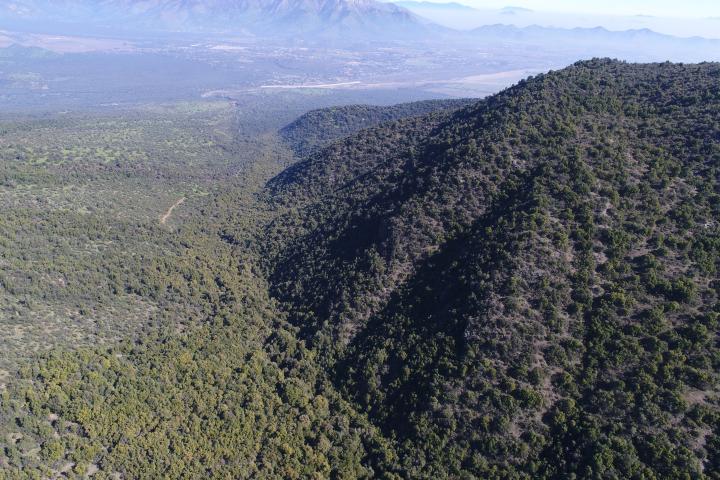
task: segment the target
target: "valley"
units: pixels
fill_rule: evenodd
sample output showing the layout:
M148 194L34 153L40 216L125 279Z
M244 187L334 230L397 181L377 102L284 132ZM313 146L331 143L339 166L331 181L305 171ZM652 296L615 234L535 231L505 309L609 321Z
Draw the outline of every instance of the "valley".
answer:
M292 47L281 44L230 41L193 43L164 42L147 48L143 42L133 42L127 51L107 50L102 47L83 53L68 51L63 43L52 44L17 35L0 50L0 83L6 86L0 94L0 104L5 111L26 111L69 110L90 108L107 110L114 106L128 106L160 101L194 101L212 98L236 98L295 90L314 96L318 90L350 90L358 99L370 89L370 99L385 94L387 103L435 98L476 97L494 93L526 76L564 65L569 56L551 54L538 59L532 52L515 49L511 52L501 46L486 46L481 50L464 46L443 49L430 45L371 46L360 50L353 48L325 48L313 45ZM43 46L18 48L17 43ZM92 39L77 38L78 42L92 43ZM143 72L139 75L126 75L130 72Z
M137 105L150 102L196 101L205 98L232 98L292 90L315 96L318 90L351 90L359 97L369 89L373 98L386 94L386 103L439 98L483 97L497 92L528 76L555 70L581 59L606 57L635 62L692 62L720 60L720 39L672 37L644 29L617 31L604 28L564 28L494 24L468 30L450 30L405 11L398 18L389 4L374 5L370 0L346 9L328 0L302 5L303 1L278 3L279 13L258 13L253 2L217 1L203 8L198 2L103 2L107 11L89 8L86 0L72 0L75 22L86 22L85 28L59 17L52 21L58 10L47 2L22 0L15 9L0 10L0 105L4 111L36 112ZM372 15L363 22L357 20L374 8L389 9L382 21ZM127 18L126 28L112 28L104 15ZM296 14L313 20L288 22Z
M226 249L222 240L199 230L200 220L210 214L221 217L217 222L230 222L238 213L212 210L218 194L238 195L238 211L250 212L244 221L249 224L259 209L251 194L293 160L291 144L283 141L279 129L312 106L343 102L342 96L309 98L304 95L270 96L228 100L143 105L112 112L32 116L0 123L0 205L4 211L0 233L4 247L0 323L8 333L1 341L4 353L0 368L13 369L20 361L55 346L88 345L115 341L157 327L164 319L185 318L180 324L196 322L208 313L187 301L187 289L175 283L193 277L194 263L185 257L194 250L177 238L183 235L200 250ZM433 108L430 101L417 115ZM151 272L159 276L154 280L147 277Z

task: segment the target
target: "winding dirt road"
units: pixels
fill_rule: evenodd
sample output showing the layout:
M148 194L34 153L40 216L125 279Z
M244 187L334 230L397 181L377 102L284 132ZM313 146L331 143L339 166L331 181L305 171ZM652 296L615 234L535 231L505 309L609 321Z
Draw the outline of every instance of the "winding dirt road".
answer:
M174 210L179 206L185 201L185 197L179 199L176 203L172 205L160 219L160 223L161 225L165 225L168 220L171 216Z

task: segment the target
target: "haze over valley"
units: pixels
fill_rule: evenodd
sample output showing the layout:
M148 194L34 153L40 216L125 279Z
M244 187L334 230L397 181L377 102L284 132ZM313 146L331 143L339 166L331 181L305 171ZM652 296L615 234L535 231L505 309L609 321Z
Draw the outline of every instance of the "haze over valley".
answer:
M632 61L695 61L720 59L720 40L679 38L643 30L613 31L602 28L562 28L489 24L470 30L455 30L432 22L432 11L411 2L405 7L365 0L261 2L225 0L153 2L69 0L65 1L15 0L0 5L0 82L4 87L0 100L5 108L56 108L130 103L158 98L173 99L215 96L234 97L243 94L294 89L307 92L332 89L367 91L370 96L389 92L399 99L487 96L530 75L564 67L580 58L609 57ZM505 9L505 16L513 20L526 11Z

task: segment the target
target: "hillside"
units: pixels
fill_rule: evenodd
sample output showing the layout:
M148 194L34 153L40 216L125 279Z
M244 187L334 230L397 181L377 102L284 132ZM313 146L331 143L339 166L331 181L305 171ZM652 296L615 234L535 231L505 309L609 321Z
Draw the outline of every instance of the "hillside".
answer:
M273 131L245 139L226 133L243 123L215 125L206 112L141 127L132 119L65 128L79 136L67 145L83 152L113 154L97 147L113 124L125 129L110 163L90 157L78 166L29 142L53 132L51 121L7 126L2 134L13 140L3 186L23 208L1 227L15 273L0 280L15 302L9 316L59 300L90 321L105 303L122 297L152 304L142 336L54 348L24 364L0 385L0 478L302 478L553 479L576 478L714 479L720 476L720 116L720 65L632 64L595 59L527 80L486 100L392 120L384 109L365 112L365 107L316 111L297 121L294 140L308 132L309 156L278 174L289 153ZM122 204L149 210L144 218L125 217L98 233L82 225L98 221L78 203L83 189L65 190L68 175L86 181L112 173L124 179L134 172L133 190L91 204L115 217ZM63 193L53 211L27 193L37 184ZM21 274L42 266L50 279L62 273L67 282L42 290L40 279ZM145 171L127 142L141 137L153 169ZM264 105L225 122L281 114ZM174 164L154 150L165 144L186 163ZM188 199L164 226L162 213L185 195ZM103 287L83 286L81 273L99 264L91 279ZM138 243L123 249L121 232L133 229ZM161 187L163 204L135 193L149 193ZM43 251L50 250L62 272L51 269ZM22 137L28 126L48 132L43 136ZM337 133L323 132L328 121L344 125ZM51 231L63 235L49 247L44 245ZM33 241L30 251L18 247L23 238ZM203 127L191 137L186 122Z
M279 133L281 137L298 156L302 157L331 142L348 136L361 130L376 126L380 124L409 117L425 115L436 111L456 109L469 104L472 100L429 100L389 106L355 105L327 108L310 111L283 128Z
M568 474L671 478L717 473L718 423L718 296L720 124L720 65L636 65L594 60L530 80L446 118L435 116L396 122L333 145L275 178L268 186L269 201L294 207L272 225L266 234L277 241L270 269L274 295L286 302L291 322L336 373L336 387L360 406L387 435L398 437L410 476L513 477L518 474L565 478Z

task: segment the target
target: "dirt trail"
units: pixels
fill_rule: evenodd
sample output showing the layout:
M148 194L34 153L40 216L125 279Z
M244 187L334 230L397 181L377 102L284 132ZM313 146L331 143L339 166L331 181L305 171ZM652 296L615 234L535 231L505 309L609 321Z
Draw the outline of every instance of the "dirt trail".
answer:
M173 213L174 209L181 205L185 200L185 196L184 198L179 199L176 203L172 205L160 219L160 223L161 225L165 225L167 221Z

